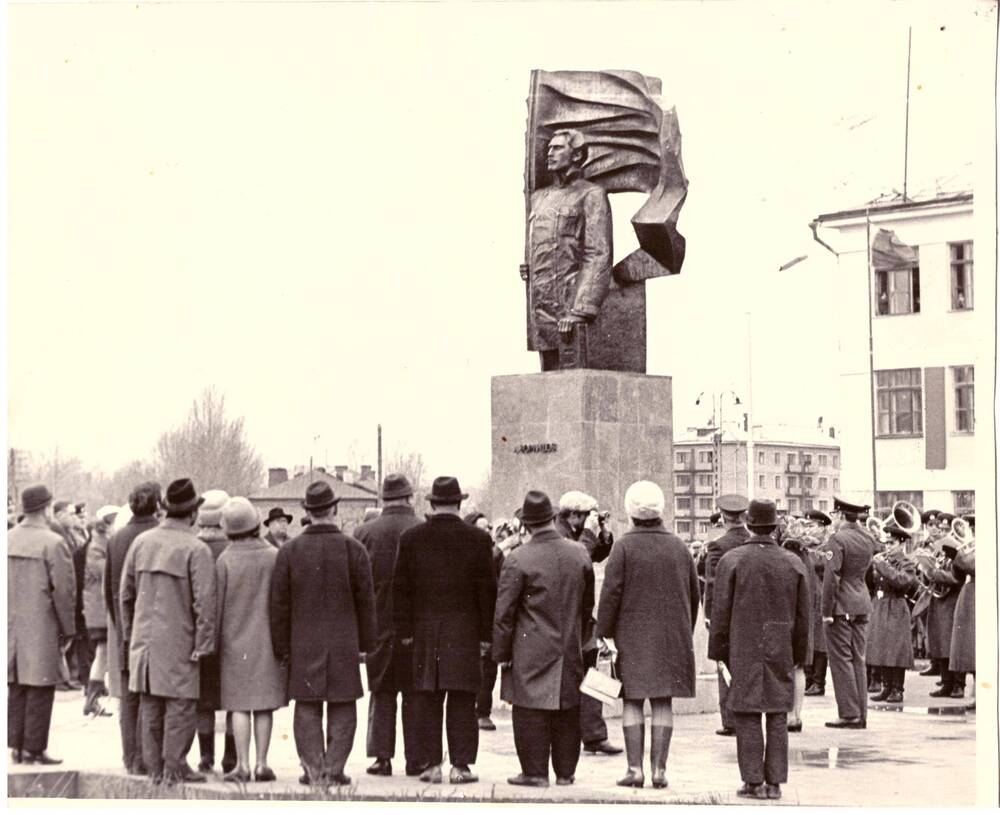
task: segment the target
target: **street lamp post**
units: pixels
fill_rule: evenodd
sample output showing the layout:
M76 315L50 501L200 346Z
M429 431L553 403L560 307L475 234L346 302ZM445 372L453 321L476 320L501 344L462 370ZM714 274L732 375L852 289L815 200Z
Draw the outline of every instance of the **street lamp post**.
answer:
M724 399L727 395L733 398L734 405L742 405L740 398L732 389L718 393L712 393L713 466L713 501L717 500L721 492L721 479L722 473L721 460L723 424L722 411ZM705 392L698 394L695 404L700 405Z

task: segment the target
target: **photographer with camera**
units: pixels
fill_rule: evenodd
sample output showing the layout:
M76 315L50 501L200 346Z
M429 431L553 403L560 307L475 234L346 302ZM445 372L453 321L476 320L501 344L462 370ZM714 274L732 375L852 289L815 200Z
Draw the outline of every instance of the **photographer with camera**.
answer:
M596 499L580 491L573 490L566 493L560 498L556 528L561 536L582 543L594 564L600 563L607 559L614 541L613 535L605 526L610 513L599 513ZM581 738L585 752L595 755L621 755L623 749L609 743L607 727L604 721L601 702L585 694L581 699L580 710ZM598 647L595 634L596 620L592 617L585 630L583 651L585 671L597 665Z

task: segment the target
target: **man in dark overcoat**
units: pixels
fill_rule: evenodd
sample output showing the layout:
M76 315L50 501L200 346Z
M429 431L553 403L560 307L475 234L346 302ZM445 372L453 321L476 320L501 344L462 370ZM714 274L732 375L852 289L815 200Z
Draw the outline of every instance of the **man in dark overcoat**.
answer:
M874 580L876 591L866 650L866 662L880 673L881 687L871 696L871 700L902 704L906 670L912 670L914 665L911 631L910 607L907 598L917 586L915 564L904 555L893 554L891 550L888 556L885 551L873 558ZM901 545L911 538L908 532L894 525L884 530L890 539L887 543Z
M750 505L746 522L752 536L747 543L725 554L718 565L709 642L709 658L724 663L731 677L728 700L736 727L738 765L744 783L737 793L740 797L780 799L780 784L787 781L788 761L787 714L793 707L795 666L804 664L808 647L810 618L810 602L806 571L798 557L777 546L772 536L778 521L774 502L755 500ZM761 713L766 716L766 742L761 732Z
M352 781L343 771L352 746L357 724L356 700L363 696L358 653L371 653L376 647L376 610L369 556L363 545L340 531L335 522L338 499L327 481L316 481L309 485L302 505L312 521L300 535L279 549L271 582L270 614L272 644L276 659L289 662L289 697L295 700L293 727L296 748L305 773L300 779L300 783L347 785ZM323 729L324 703L327 723L325 740Z
M377 614L377 643L373 651L366 655L366 667L370 697L368 713L367 752L376 761L366 770L369 774L387 776L392 774L391 760L395 755L397 697L402 694L403 747L406 759L406 775L415 776L424 770L418 750L419 738L416 731L413 701L412 650L400 642L394 613L393 582L401 534L419 523L413 508L413 487L404 474L390 474L385 477L382 486L382 511L379 517L360 526L354 536L365 548L370 558Z
M562 495L559 502L559 512L556 522L556 529L562 537L579 542L585 547L594 565L601 563L609 556L613 543L613 535L600 524L597 500L581 491L572 490ZM580 702L581 736L584 751L593 755L619 755L623 749L608 742L608 731L603 716L603 704L596 699L584 694ZM599 654L599 648L595 634L596 620L592 618L584 635L584 661L586 669L596 667Z
M60 680L62 658L61 643L74 635L75 628L75 579L71 555L62 538L49 528L47 514L53 497L44 484L24 487L21 494L23 519L7 533L8 603L8 747L12 750L11 763L52 765L62 763L46 754L56 685Z
M719 497L718 504L725 531L723 535L707 544L705 556L705 574L704 613L706 627L710 626L714 600L713 596L716 572L721 558L729 551L747 542L751 536L744 523L749 502L746 497L734 494L728 494ZM728 685L719 666L717 673L719 706L722 724L722 728L716 731L717 736L735 736L735 725L727 705Z
M429 783L442 783L442 727L446 705L448 746L452 766L450 777L451 783L469 783L478 780L469 767L477 760L479 734L476 716L476 696L481 680L481 645L490 643L497 588L491 558L492 540L487 532L465 523L460 514L461 502L467 498L455 477L445 476L436 478L427 499L432 510L428 520L407 530L401 537L395 580L396 631L404 643L412 642L417 727L420 734L420 754L428 765L419 778Z
M927 654L931 661L932 668L939 669L942 680L940 688L931 692L929 696L960 698L964 697L964 675L960 676L948 669L955 612L962 583L953 573L951 557L933 553L930 557L918 557L918 567L924 574L928 583L932 588L926 617L927 635ZM943 552L939 547L921 549L921 556L925 552ZM947 518L948 514L942 513L938 518Z
M819 510L811 510L805 514L821 543L809 553L810 568L812 569L812 633L813 652L811 664L806 667L807 686L805 696L824 696L828 664L825 628L822 618L822 585L825 561L825 545L832 529L832 518L826 513Z
M289 525L293 520L292 516L284 512L283 507L274 507L269 512L267 518L263 521L263 525L269 530L264 536L264 540L276 548L280 548L285 543L289 540Z
M558 785L572 784L580 753L579 687L585 672L582 649L584 631L592 617L594 602L594 570L587 552L574 541L561 537L553 523L555 512L547 495L539 491L529 491L524 500L521 520L531 534L530 541L509 554L501 571L494 622L492 651L495 662L509 663L512 676L512 720L515 744L523 772L507 780L513 785L548 786L548 768L550 756Z
M119 717L124 767L129 774L144 775L148 772L142 760L140 721L140 695L130 690L129 663L129 644L124 638L123 625L120 608L120 592L122 575L127 554L135 539L141 534L157 526L156 513L160 506L161 488L157 482L143 482L132 489L129 498L129 505L132 515L127 524L116 532L109 541L104 587L106 605L111 622L115 629L119 657L121 698Z
M859 522L859 516L868 512L869 507L856 505L834 498L834 510L843 520L824 546L826 561L824 572L821 613L825 627L829 663L838 709L838 720L825 723L828 727L865 730L867 710L867 674L865 658L868 620L872 610L871 596L865 578L873 559L875 542Z
M216 611L215 568L209 548L195 537L192 529L202 500L190 479L181 478L168 485L163 504L167 516L158 526L139 535L128 550L123 569L120 601L124 640L129 643L130 690L140 693L142 756L153 782L205 782L205 776L191 770L185 758L195 735L200 689L200 659L216 651L215 615Z

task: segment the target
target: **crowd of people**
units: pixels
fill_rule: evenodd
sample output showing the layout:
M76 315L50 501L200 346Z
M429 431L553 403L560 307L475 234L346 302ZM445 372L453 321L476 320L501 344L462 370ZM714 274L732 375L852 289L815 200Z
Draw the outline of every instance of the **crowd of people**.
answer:
M587 682L602 653L610 657L620 689L626 771L619 786L638 787L668 787L666 771L674 725L672 699L695 696L694 629L703 606L710 659L717 662L722 736L735 735L743 798L778 799L788 775L788 733L801 731L803 696L824 694L829 665L839 715L827 727L866 729L868 699L901 704L905 671L914 667L914 642L923 643L942 684L933 695L961 698L965 673L975 673L974 544L957 536L944 513L925 513L920 533L904 522L865 523L870 508L835 500L834 518L816 510L801 518L780 517L773 503L728 494L717 501L724 533L696 553L665 528L663 490L644 480L625 491L628 531L615 541L594 497L571 490L554 504L544 492L531 490L511 518L492 523L479 512L461 514L467 495L453 476L434 479L424 520L414 512L414 487L395 473L381 484L381 507L348 535L337 526L337 497L327 481L311 483L303 497L304 527L293 536L288 513L277 507L263 520L249 500L214 489L199 494L190 479L136 485L125 507L103 506L88 524L85 507L57 501L41 483L21 491L21 515L8 533L8 742L13 763L58 764L46 751L55 690L86 676L84 715L109 715L102 697L118 695L123 767L157 783L202 783L215 764L216 714L225 711L224 781L275 781L268 759L274 711L293 702L293 732L304 784L350 785L344 769L355 738L362 662L368 679L367 774L389 777L396 752L397 714L401 715L405 773L431 784L443 783L446 738L450 784L475 783L480 730L496 730L491 711L496 683L508 704L520 771L506 780L515 786L548 787L550 764L558 785L574 784L580 753L616 755L624 751L610 741L600 699ZM196 770L187 762L197 734L199 761ZM593 564L604 562L603 582L597 592ZM648 757L645 706L650 706Z

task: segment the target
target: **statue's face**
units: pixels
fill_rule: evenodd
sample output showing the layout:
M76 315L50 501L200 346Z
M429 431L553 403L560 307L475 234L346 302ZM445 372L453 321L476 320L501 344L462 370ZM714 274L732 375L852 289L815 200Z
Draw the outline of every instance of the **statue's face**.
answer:
M570 145L567 137L561 135L553 137L548 146L546 163L547 169L551 172L558 172L568 170L573 164L573 150Z

